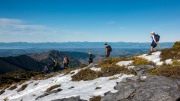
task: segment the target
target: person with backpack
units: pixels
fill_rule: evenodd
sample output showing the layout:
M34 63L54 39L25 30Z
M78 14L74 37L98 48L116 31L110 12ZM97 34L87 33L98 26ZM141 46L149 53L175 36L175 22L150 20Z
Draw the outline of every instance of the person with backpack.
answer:
M89 61L88 59L89 64L93 63L93 60L94 56L90 51L89 53Z
M48 73L49 69L47 66L45 66L42 72L43 73L45 74Z
M57 60L53 60L53 71L56 72L58 68L59 64Z
M108 58L110 54L111 51L112 53L112 49L111 46L106 43L103 45L105 45L106 53L106 58Z
M156 35L155 32L151 32L152 36L151 35L152 40L151 47L150 48L151 52L156 51L156 47L160 39L160 37L157 33Z
M63 60L63 68L65 69L69 68L69 59L66 55Z

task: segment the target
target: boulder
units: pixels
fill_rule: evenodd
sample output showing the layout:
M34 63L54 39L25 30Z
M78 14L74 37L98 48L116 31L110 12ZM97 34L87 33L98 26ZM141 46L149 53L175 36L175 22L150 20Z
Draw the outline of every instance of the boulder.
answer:
M176 101L180 96L180 85L178 84L180 81L179 79L174 79L166 77L160 76L149 76L151 75L147 76L145 80L144 81L140 81L135 78L137 78L136 76L134 77L123 79L123 81L119 83L118 82L116 87L115 85L115 89L119 91L115 93L109 93L111 92L106 93L104 97L102 97L101 101Z

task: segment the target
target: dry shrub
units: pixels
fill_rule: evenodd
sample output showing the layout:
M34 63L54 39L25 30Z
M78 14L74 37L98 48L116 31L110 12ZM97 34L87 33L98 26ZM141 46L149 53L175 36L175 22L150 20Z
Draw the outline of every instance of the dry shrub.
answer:
M90 98L90 101L101 101L101 96L95 96L92 98Z
M61 87L60 83L59 85L54 85L48 88L47 88L46 92L49 92L56 88Z
M95 79L101 76L102 75L101 72L97 72L92 70L88 68L87 68L80 70L78 73L72 76L72 81L76 81L85 80L83 81L91 80Z

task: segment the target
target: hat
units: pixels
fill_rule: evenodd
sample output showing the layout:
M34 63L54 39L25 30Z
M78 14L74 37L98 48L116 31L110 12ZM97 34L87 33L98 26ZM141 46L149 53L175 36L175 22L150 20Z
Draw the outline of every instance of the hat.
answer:
M154 30L153 32L152 30L151 34L155 34Z

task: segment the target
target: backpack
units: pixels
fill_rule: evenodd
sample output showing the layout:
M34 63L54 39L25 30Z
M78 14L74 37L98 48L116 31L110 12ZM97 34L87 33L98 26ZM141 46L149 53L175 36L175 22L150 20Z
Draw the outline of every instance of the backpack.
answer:
M156 42L159 42L160 38L161 37L157 34L155 34L155 37L154 35Z
M107 46L109 52L112 52L112 50L111 46Z

